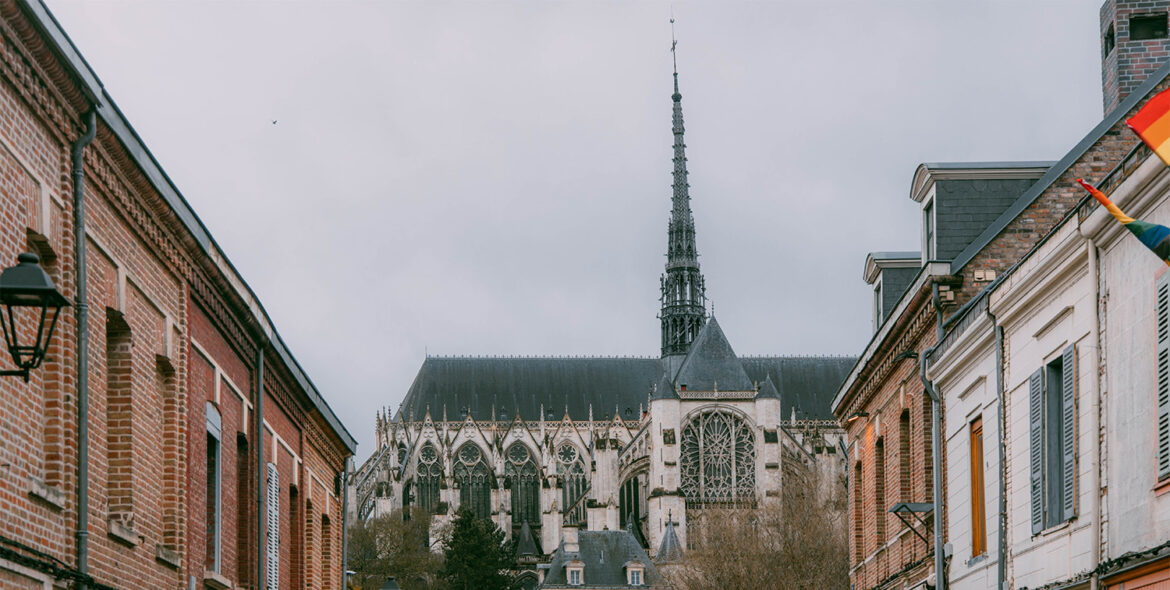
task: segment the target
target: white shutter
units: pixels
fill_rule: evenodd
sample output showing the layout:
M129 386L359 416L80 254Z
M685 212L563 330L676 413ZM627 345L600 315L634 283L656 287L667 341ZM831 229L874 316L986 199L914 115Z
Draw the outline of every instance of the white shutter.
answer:
M266 557L266 580L268 589L275 590L279 589L279 556L280 544L279 521L280 508L279 479L277 468L275 464L270 462L267 466L267 504L266 508L267 524Z
M1076 447L1077 441L1076 430L1076 359L1075 344L1071 344L1062 352L1062 439L1061 443L1062 453L1062 499L1063 517L1067 520L1075 517L1076 509Z
M1165 273L1157 281L1155 308L1156 314L1156 332L1157 336L1156 349L1157 455L1157 478L1160 480L1170 475L1170 273Z
M1033 534L1039 534L1044 528L1044 493L1043 478L1044 462L1043 449L1044 445L1043 426L1043 367L1031 375L1029 384L1030 464L1030 479L1031 521Z

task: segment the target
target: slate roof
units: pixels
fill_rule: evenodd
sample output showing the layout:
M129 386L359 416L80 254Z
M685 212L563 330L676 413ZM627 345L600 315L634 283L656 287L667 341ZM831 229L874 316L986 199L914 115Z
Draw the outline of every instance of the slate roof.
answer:
M650 391L662 374L661 361L655 358L518 358L427 357L400 407L399 414L409 420L422 420L429 408L433 419L440 420L445 404L449 420L461 419L461 408L468 408L469 416L478 421L491 420L493 406L513 416L517 411L522 419L532 421L539 420L541 405L557 419L563 418L566 408L574 420L587 420L591 403L595 419L600 419L618 407L624 416L626 408L632 409L631 418L636 418L639 405L646 406Z
M631 417L636 418L639 406L646 407L654 384L659 384L655 398L675 398L673 387L665 376L662 361L656 358L613 357L577 358L427 357L399 409L398 417L407 420L422 420L429 408L433 419L440 421L445 404L448 420L461 420L461 409L467 407L471 417L478 421L490 420L494 403L498 419L512 418L518 410L522 420L539 420L541 405L558 420L563 417L566 406L573 420L587 420L591 403L595 419L602 419L619 407L624 419L626 408L631 408ZM697 372L700 364L709 369L718 381L720 390L751 389L770 380L781 400L782 418L789 418L794 407L799 417L832 420L831 401L857 359L852 357L745 357L734 360L735 365L712 358L713 350L722 347L726 340L716 323L709 350L699 355L693 367ZM704 379L698 375L688 382L688 390L699 391ZM728 344L726 350L735 358Z
M713 315L706 323L695 338L674 382L680 389L685 385L689 391L747 391L755 389L753 383L744 370L716 319Z
M770 377L780 394L782 419L788 419L794 407L799 419L834 420L831 408L833 398L845 380L856 361L857 357L741 357L740 362L752 381L762 383Z
M657 563L666 563L680 561L683 556L683 550L680 543L673 525L672 519L668 518L665 532L656 559Z
M540 549L527 520L525 520L519 533L516 551L516 556L542 556L543 554Z
M548 574L541 588L571 588L580 587L568 585L564 567L567 562L578 558L584 565L584 585L588 587L628 587L624 566L628 562L635 560L645 565L643 586L652 586L663 582L650 558L634 537L628 531L580 531L578 535L580 552L576 553L565 553L563 542L552 558Z

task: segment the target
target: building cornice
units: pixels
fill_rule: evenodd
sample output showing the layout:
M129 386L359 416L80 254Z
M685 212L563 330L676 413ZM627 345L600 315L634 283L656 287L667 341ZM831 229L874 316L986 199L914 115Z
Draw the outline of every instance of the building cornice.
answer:
M880 271L889 268L918 268L921 264L921 252L915 251L899 251L897 252L872 252L867 255L863 274L863 278L867 284L874 284Z
M1018 162L974 162L952 163L924 163L919 165L913 175L909 197L916 202L921 203L933 188L936 181L941 180L990 180L1039 179L1055 162L1050 161L1022 161Z

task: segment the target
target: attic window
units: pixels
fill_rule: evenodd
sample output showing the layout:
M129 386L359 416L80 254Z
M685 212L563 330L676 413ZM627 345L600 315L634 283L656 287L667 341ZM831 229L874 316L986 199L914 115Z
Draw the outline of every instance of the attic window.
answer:
M687 390L687 386L686 384L682 384L680 385L681 391L685 391Z
M1166 38L1168 32L1167 13L1151 14L1131 17L1129 22L1130 34L1129 38L1134 41Z
M628 584L632 586L641 586L643 583L643 569L640 567L630 567L627 573L628 575Z
M582 568L569 568L567 571L568 576L568 581L569 585L582 585Z
M1115 46L1115 31L1114 26L1111 22L1103 38L1103 56L1106 57L1111 54Z

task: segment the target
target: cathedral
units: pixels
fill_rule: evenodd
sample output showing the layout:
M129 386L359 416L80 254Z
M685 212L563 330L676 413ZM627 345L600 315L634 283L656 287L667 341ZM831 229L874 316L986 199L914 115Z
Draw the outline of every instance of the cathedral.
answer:
M672 99L673 189L665 270L661 278L661 352L654 357L427 357L396 413L380 412L376 420L377 451L352 475L350 492L353 517L364 519L404 508L423 509L442 524L462 505L493 521L516 541L520 569L530 568L523 586L536 587L538 564L548 563L567 529L586 531L629 531L654 559L687 548L688 531L697 528L706 509L733 507L759 507L781 503L783 479L793 465L814 465L836 484L843 478L845 461L842 432L830 410L830 401L857 359L849 357L737 356L715 317L708 314L690 201L681 96L675 67ZM830 493L844 495L844 485L831 485Z

